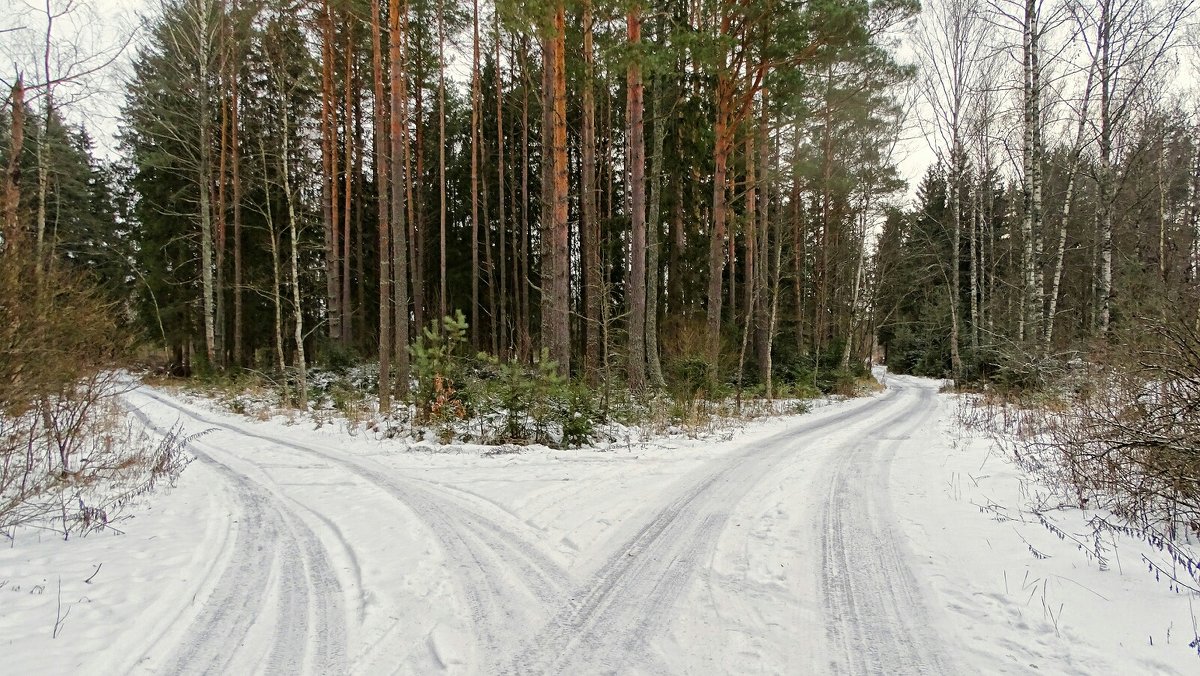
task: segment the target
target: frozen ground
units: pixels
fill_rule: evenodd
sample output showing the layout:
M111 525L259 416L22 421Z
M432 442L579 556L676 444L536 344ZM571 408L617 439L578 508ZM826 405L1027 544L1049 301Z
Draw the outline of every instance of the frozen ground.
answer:
M0 673L138 673L781 673L1198 673L1195 620L1200 598L1147 572L1146 555L1168 566L1166 556L1131 538L1079 546L1020 512L1034 489L984 442L955 429L954 399L938 393L935 381L889 376L885 393L753 425L728 442L664 441L584 451L530 450L489 455L479 447L408 452L393 443L216 413L143 387L127 397L141 419L160 430L183 422L197 458L173 491L158 495L116 534L66 542L25 532L0 552ZM1068 535L1083 527L1083 515L1065 510L1053 516Z

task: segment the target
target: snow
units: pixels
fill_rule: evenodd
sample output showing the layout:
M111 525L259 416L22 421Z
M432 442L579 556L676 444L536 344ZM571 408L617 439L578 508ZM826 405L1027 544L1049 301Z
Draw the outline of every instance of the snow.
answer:
M182 422L196 458L175 487L152 496L119 535L104 533L67 541L26 531L0 553L0 646L10 673L599 673L1193 673L1199 668L1192 607L1200 601L1150 574L1140 556L1166 557L1138 539L1105 534L1103 571L1095 553L1055 534L1022 509L1038 489L991 447L956 425L955 400L932 381L888 375L884 394L820 406L809 414L756 420L726 440L635 437L584 451L515 446L493 454L480 447L407 446L329 424L315 430L299 419L249 420L143 387L127 396L141 419L160 430ZM1066 509L1050 515L1064 532L1093 545L1084 514Z

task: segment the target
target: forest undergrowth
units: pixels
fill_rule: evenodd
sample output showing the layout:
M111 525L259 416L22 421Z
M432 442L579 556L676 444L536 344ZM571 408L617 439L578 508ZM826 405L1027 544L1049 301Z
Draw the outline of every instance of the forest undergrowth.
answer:
M804 364L783 365L778 369L782 377L768 398L765 385L732 375L716 387L709 385L704 360L683 357L668 361L665 387L631 391L619 375L592 385L564 376L544 351L532 364L469 351L467 320L459 313L427 327L411 349L412 374L407 398L393 402L391 411L380 411L378 395L378 363L338 352L327 353L324 363L309 368L305 380L307 399L302 401L295 374L247 370L199 373L186 380L152 373L143 377L152 385L174 387L216 402L221 408L262 421L281 416L292 424L303 422L316 426L337 425L350 434L369 434L419 447L469 444L495 446L539 444L559 448L607 445L658 437L721 438L751 419L808 412L814 400L824 397L853 397L876 391L880 386L864 368L843 370L830 365L823 374Z

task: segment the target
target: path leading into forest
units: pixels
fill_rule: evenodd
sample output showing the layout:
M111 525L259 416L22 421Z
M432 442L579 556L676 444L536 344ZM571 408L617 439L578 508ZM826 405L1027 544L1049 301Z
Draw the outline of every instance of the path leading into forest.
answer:
M941 624L892 511L889 480L892 457L903 444L922 443L937 406L935 382L888 376L886 392L798 417L773 434L699 450L609 459L600 454L544 454L539 457L394 453L353 440L213 413L144 386L126 395L141 421L162 431L180 423L189 435L201 468L234 496L227 517L231 534L209 555L210 571L196 579L194 598L155 650L133 662L152 671L227 673L426 673L440 669L460 673L812 673L952 673L958 670L936 629Z

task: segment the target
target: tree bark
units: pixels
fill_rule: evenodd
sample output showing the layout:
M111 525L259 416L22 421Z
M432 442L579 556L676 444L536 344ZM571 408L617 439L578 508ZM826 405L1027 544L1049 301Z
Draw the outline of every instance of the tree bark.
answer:
M409 265L411 276L411 292L415 335L419 337L425 326L425 258L426 242L425 173L424 114L424 54L419 43L415 51L413 103L414 148L405 150L409 153L407 188ZM424 20L418 4L416 20L422 24ZM410 33L406 14L404 30L407 37ZM406 49L406 63L411 52Z
M594 58L592 2L585 0L583 10L583 44L584 76L582 86L581 159L581 222L585 309L584 316L585 350L583 357L584 378L589 385L599 385L600 375L599 365L603 363L603 353L606 347L602 340L601 296L603 287L600 248L600 227L597 210L595 105L594 100Z
M1108 2L1102 2L1099 31L1099 52L1098 73L1100 77L1100 91L1099 170L1098 174L1100 246L1100 281L1098 293L1100 306L1099 331L1101 335L1107 335L1110 327L1113 290L1112 275L1113 231L1112 203L1113 197L1113 131L1111 121L1111 93L1113 89L1111 59L1111 28Z
M438 95L439 115L439 191L440 195L439 216L439 332L442 326L441 320L449 315L448 300L447 257L447 191L446 168L446 134L445 121L446 115L445 92L445 43L446 37L444 0L439 0L438 9L438 22L439 42L438 47L439 69Z
M628 331L627 380L630 390L644 389L646 382L645 356L646 282L645 159L644 126L644 94L638 51L641 39L641 27L640 8L635 4L629 11L627 19L628 42L633 54L628 65L627 90L629 113L629 160L631 224L629 304L630 316Z
M708 282L706 328L706 353L708 368L707 379L710 385L715 385L719 376L719 368L722 310L722 281L725 267L726 221L726 195L727 165L732 143L728 120L732 85L723 69L718 75L716 94L716 102L713 192L713 226L710 237L708 268L709 278Z
M332 342L340 340L341 333L339 268L338 261L338 245L336 171L336 148L333 94L333 27L332 10L328 0L323 1L321 24L322 35L321 136L322 171L321 193L325 248L326 282L326 296L328 316L328 335Z
M1024 71L1022 181L1024 208L1022 224L1024 289L1022 295L1022 308L1018 334L1022 342L1038 335L1038 324L1042 310L1042 295L1038 271L1040 267L1039 255L1040 250L1042 185L1041 176L1042 153L1041 148L1041 88L1039 0L1025 0L1023 20L1023 67Z
M951 254L949 263L951 270L951 294L950 305L951 333L950 338L951 368L955 381L961 379L963 372L963 366L960 349L961 260L961 239L962 223L961 192L963 169L963 155L956 124L952 143L950 179L947 186L951 228Z
M243 226L241 208L243 199L240 167L241 163L240 148L240 51L234 55L231 73L231 165L234 273L233 286L234 314L233 345L233 360L235 365L240 368L246 365L244 350L244 323L242 230ZM238 12L238 1L234 0L234 11Z
M521 308L521 320L518 339L519 347L518 351L522 359L528 359L532 351L532 329L529 268L531 231L529 209L529 124L530 120L529 113L528 44L527 39L522 36L521 57L523 80L522 93L522 133L521 204L522 213L521 230L520 273L519 277Z
M266 224L270 235L270 249L272 264L272 300L274 316L273 344L278 372L284 375L284 399L289 398L286 375L286 358L284 344L284 328L282 296L283 292L283 283L282 264L280 252L280 234L276 226L271 208L272 200L269 167L264 136L259 135L258 147L262 170L265 213Z
M386 113L389 104L385 97L382 34L380 22L381 0L372 0L372 64L373 86L373 129L375 152L379 261L379 306L378 349L379 367L378 390L380 411L386 413L391 409L391 378L390 367L392 322L391 313L391 289L392 285L390 227L390 175Z
M649 382L653 387L664 388L665 384L660 361L657 324L659 303L661 220L663 158L667 118L663 93L662 75L655 75L652 79L653 129L651 156L650 197L647 236L646 318L645 325L647 367Z
M1086 142L1085 133L1087 117L1095 69L1093 64L1088 73L1084 96L1076 127L1076 135L1068 158L1067 179L1058 235L1057 253L1046 315L1044 320L1043 351L1048 354L1052 343L1057 313L1057 306L1064 269L1067 240L1067 230L1076 192L1076 184L1080 159Z
M407 236L405 218L405 161L406 132L403 127L406 95L404 65L401 55L401 0L390 0L389 9L390 123L391 196L389 203L391 214L391 236L394 284L394 299L395 311L393 351L396 369L396 393L403 398L409 392L409 312L407 256Z
M503 100L503 87L501 61L501 34L498 13L495 17L495 78L496 96L497 194L497 219L499 274L498 317L496 321L499 344L498 355L502 360L507 360L509 356L508 304L507 265L507 230L505 208L505 146Z
M301 297L299 263L299 233L295 204L290 177L290 125L286 101L282 108L282 150L280 166L287 209L290 238L291 254L290 260L293 309L294 315L294 331L295 363L297 371L299 405L302 410L308 410L308 397L305 352L303 338L303 307Z
M773 183L771 172L776 158L772 152L770 132L769 90L765 83L762 90L758 135L759 197L758 217L759 221L757 232L759 240L756 249L759 258L755 266L757 273L755 283L761 291L758 295L757 321L755 325L755 347L759 368L760 381L768 386L768 399L771 362L770 356L771 342L770 333L773 329L774 310L767 307L769 303L774 303L777 288L768 289L768 277L770 258L770 208Z
M568 172L567 158L565 44L565 12L562 0L558 0L554 5L553 30L544 43L545 63L550 72L544 97L548 109L549 127L549 147L548 168L550 172L548 210L545 247L546 253L542 266L542 340L551 360L555 361L561 375L570 375L569 285Z
M226 192L228 181L227 169L229 116L228 107L229 102L225 90L227 62L226 47L222 41L220 49L220 61L217 78L220 113L219 120L217 169L215 183L211 188L214 194L214 204L215 276L214 283L215 305L215 330L217 363L213 365L223 370L227 360L225 302L225 254L227 246L227 211ZM222 27L224 23L224 14L222 14ZM224 28L221 33L223 42Z
M477 350L481 348L479 326L480 321L479 286L479 179L478 170L480 155L480 120L481 108L479 19L478 0L473 0L472 78L471 83L471 180L471 313L470 335L473 348Z
M213 231L210 198L211 179L210 174L210 149L211 139L208 83L209 75L209 55L202 47L198 57L198 100L199 150L197 180L197 187L199 195L199 217L201 228L201 274L206 358L209 366L215 366L217 362L216 352L213 265ZM207 13L199 17L201 31L207 33Z
M349 347L353 340L353 330L351 293L352 281L351 269L352 221L352 179L353 155L355 147L353 130L352 87L354 63L353 58L353 22L348 20L346 30L343 81L343 112L342 116L344 156L343 203L343 222L341 266L341 301L342 329L340 338L343 346Z
M760 319L756 312L759 291L757 287L758 277L756 266L758 262L758 207L756 153L757 153L755 125L747 125L744 142L745 184L745 199L743 235L745 251L744 278L743 319L741 323L743 331L743 345L742 354L739 360L739 391L744 377L744 361L745 351L758 344L749 340L754 331L754 324Z
M406 268L408 275L409 300L412 305L412 329L417 337L425 327L424 268L421 256L422 247L420 239L425 230L424 192L420 187L425 178L425 139L421 124L421 116L425 114L425 103L420 98L425 89L421 60L421 51L419 37L413 76L413 109L412 116L414 135L413 144L407 141L409 119L408 96L408 77L404 78L404 94L401 98L401 125L406 135L404 142L404 209L406 213L408 253ZM406 65L414 56L409 41L413 35L409 28L409 2L405 0L401 29L404 35L402 59ZM418 14L419 23L422 17Z

